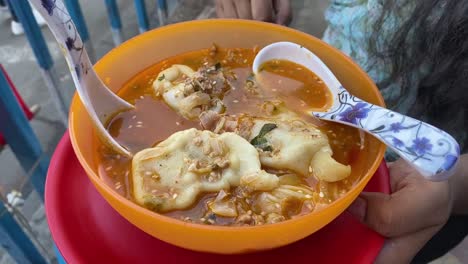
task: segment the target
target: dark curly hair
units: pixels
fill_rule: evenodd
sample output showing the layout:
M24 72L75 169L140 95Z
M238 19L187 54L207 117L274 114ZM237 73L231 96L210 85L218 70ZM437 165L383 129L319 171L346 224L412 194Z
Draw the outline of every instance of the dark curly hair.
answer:
M427 67L428 73L419 83L417 94L417 101L411 108L408 114L418 118L424 115L429 117L428 122L447 131L458 138L466 153L468 142L467 144L465 136L468 132L468 0L387 0L382 3L384 12L375 25L369 41L369 46L372 54L392 66L391 76L377 85L384 88L391 83L400 83L403 95L410 89L412 72L417 70L423 65ZM383 26L388 19L396 16L403 20L401 26L392 34L384 36L383 31ZM390 108L398 106L399 100L386 102ZM410 10L411 15L402 17L403 10Z

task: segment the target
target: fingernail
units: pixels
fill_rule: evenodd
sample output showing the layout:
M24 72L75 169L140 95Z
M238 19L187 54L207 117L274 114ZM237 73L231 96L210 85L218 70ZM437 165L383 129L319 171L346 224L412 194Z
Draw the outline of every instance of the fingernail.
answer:
M358 197L350 206L348 209L349 212L359 220L363 222L366 214L367 206L367 201L364 199L360 197Z

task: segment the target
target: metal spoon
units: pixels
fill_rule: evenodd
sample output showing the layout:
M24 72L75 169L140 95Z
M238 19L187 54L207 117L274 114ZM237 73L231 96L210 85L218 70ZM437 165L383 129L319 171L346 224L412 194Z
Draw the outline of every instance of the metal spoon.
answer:
M102 139L111 147L122 154L131 156L131 153L114 139L105 128L104 125L110 116L121 111L132 109L133 106L116 95L104 85L94 70L92 65L76 27L62 1L60 0L30 0L30 2L43 17L51 31L55 37L65 57L70 69L73 80L80 98L97 130Z
M302 65L320 77L330 90L333 96L333 104L330 109L319 112L315 111L311 113L319 118L341 123L359 128L371 134L380 140L393 150L401 157L407 161L425 177L432 181L440 181L447 180L453 173L460 155L459 146L455 139L447 133L433 126L416 119L398 113L367 102L352 95L345 89L326 65L313 53L299 44L288 42L277 42L264 47L255 57L253 65L253 72L257 75L262 64L273 59L290 61Z

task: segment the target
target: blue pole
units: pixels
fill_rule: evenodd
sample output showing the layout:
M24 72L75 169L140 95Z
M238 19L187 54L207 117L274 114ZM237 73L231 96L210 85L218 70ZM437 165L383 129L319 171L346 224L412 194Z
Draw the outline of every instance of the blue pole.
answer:
M78 0L64 0L64 2L69 13L73 21L74 22L81 37L87 50L89 56L92 62L95 62L94 48L92 46L88 31L88 29Z
M112 35L115 46L117 46L122 43L123 38L121 21L118 6L115 0L106 0L105 2L108 15L111 26Z
M67 123L67 116L68 110L64 102L59 93L58 84L56 77L52 70L53 61L43 36L41 31L33 15L32 9L27 0L15 0L9 2L12 8L16 14L24 29L26 35L40 67L42 71L41 72L60 116L61 121L66 127Z
M43 200L44 194L45 179L49 162L48 156L44 156L38 140L29 124L8 83L3 71L0 70L0 131L4 136L10 147L25 171L33 170L31 181ZM11 249L12 256L16 259L18 263L23 263L25 258L31 263L47 263L29 238L18 224L10 213L0 201L0 226L7 234L7 236L0 236L0 242L8 245Z
M149 30L149 26L147 14L144 0L134 0L139 28L140 33L142 33Z
M65 5L72 19L75 24L80 35L83 41L85 41L89 40L89 35L86 23L85 22L79 2L76 0L64 0Z
M167 10L166 0L157 0L157 7L159 22L159 26L162 26L166 24L167 14L168 13Z
M16 99L8 83L3 71L0 71L0 131L4 136L6 141L17 158L25 172L33 171L31 178L31 182L39 194L42 199L44 199L44 194L45 182L48 166L50 160L48 156L44 155L39 142L28 121Z
M1 201L0 204L0 243L9 253L12 258L18 263L46 264L47 262L26 234L10 212L7 209Z
M30 43L34 53L41 68L48 70L53 66L53 61L43 36L41 32L40 28L35 19L33 13L29 4L26 0L16 0L12 1L8 1L16 14L24 29L26 37L27 37Z

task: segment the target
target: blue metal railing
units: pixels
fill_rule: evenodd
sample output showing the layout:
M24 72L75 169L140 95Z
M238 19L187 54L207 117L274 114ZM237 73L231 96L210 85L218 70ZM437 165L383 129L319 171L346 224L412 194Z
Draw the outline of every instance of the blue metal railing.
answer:
M146 10L146 8L144 0L134 0L136 13L139 26L139 32L142 33L149 30L149 24L147 15Z
M25 34L29 42L41 70L41 73L46 83L51 97L55 104L59 114L61 122L65 125L67 124L67 116L68 110L60 94L57 79L53 69L53 61L48 48L41 31L34 17L31 7L27 1L28 0L17 0L13 1L10 1L11 6L16 14L24 29Z
M117 3L115 0L105 0L106 8L108 15L109 20L111 27L112 36L115 46L117 46L122 43L123 39L122 26L121 22L120 15Z
M65 5L72 19L76 26L80 36L83 41L89 57L93 64L96 60L93 46L92 46L87 26L80 6L78 0L64 0Z
M25 171L33 170L31 180L33 185L43 199L44 195L45 179L49 162L49 158L44 156L39 141L35 135L25 115L15 97L3 71L0 71L0 131L4 136L6 141L22 166ZM10 255L19 263L47 263L35 246L20 226L15 220L13 216L2 202L0 202L0 233L5 233L0 238L0 243L8 248Z
M7 249L10 255L18 263L45 264L49 263L47 261L41 254L36 247L29 238L22 228L17 222L12 215L2 203L0 203L0 242L3 247Z
M25 171L32 171L30 181L43 200L44 195L45 179L50 159L43 151L38 140L12 92L3 72L0 72L0 131ZM29 42L41 71L42 76L48 88L50 96L54 102L62 122L66 127L68 110L59 90L58 81L54 69L54 63L46 42L40 28L35 20L31 7L26 0L12 0L11 6L22 25L26 36ZM19 263L48 263L14 218L13 214L9 211L6 205L0 201L0 246L5 247L13 258ZM78 0L63 0L85 44L92 61L95 61L94 51L86 23ZM120 44L124 39L122 32L122 24L116 0L105 0L113 38L116 46ZM138 24L140 33L150 29L144 0L134 0ZM157 9L159 20L159 25L164 25L168 14L166 0L157 0ZM54 248L60 264L66 263L56 248Z
M166 0L158 0L157 3L158 16L159 20L159 25L162 26L166 24L167 16L168 14L167 9L167 5Z

